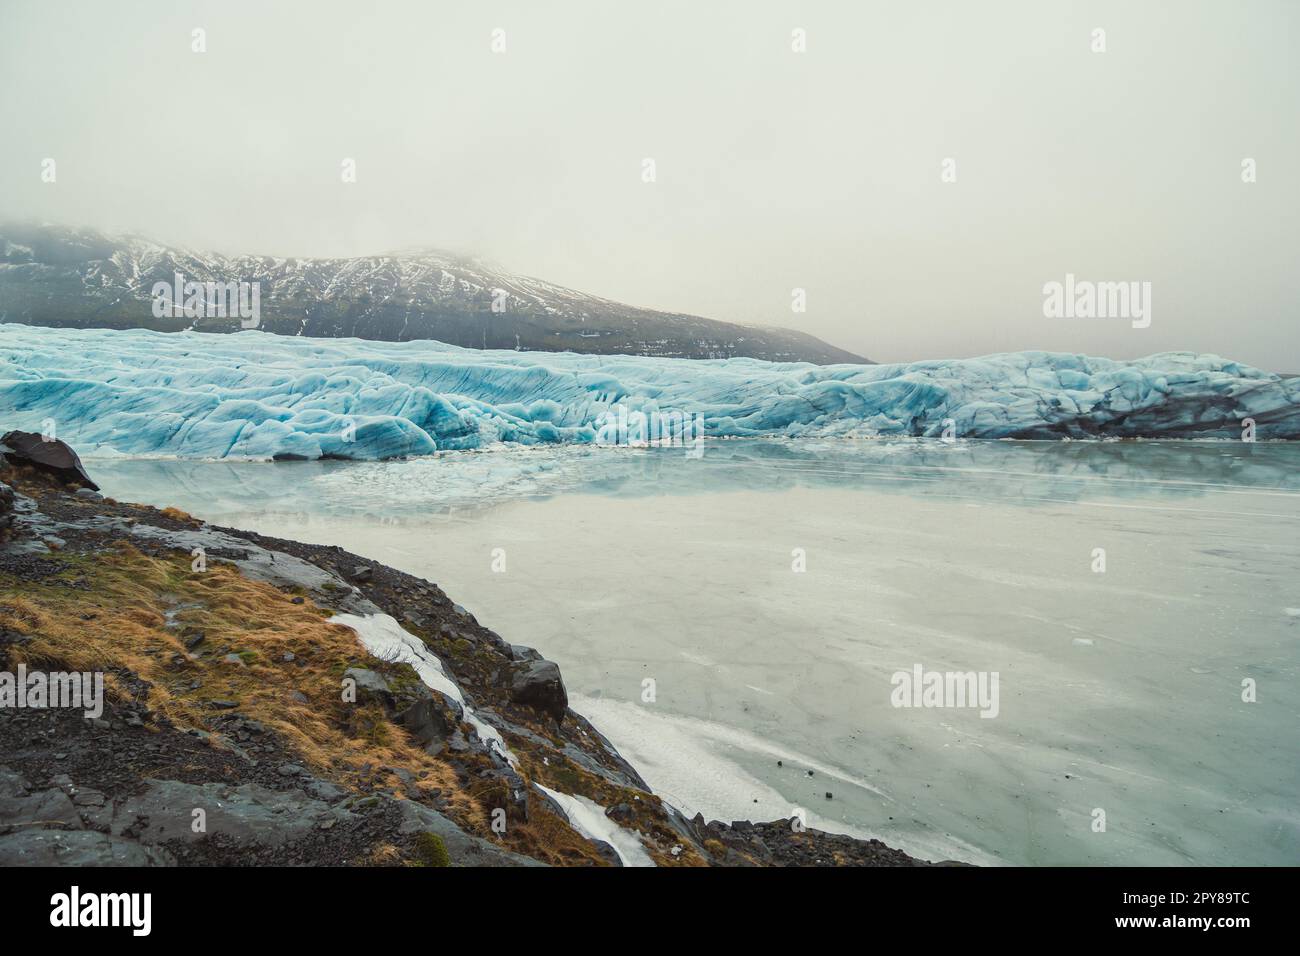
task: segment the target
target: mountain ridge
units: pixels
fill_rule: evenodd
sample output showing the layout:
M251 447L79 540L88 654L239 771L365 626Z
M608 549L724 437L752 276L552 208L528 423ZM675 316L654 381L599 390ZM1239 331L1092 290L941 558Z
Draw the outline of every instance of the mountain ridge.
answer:
M153 289L157 283L172 284L179 273L185 281L258 283L261 329L278 334L328 338L353 337L381 341L432 339L463 347L708 359L743 357L792 362L872 364L868 360L797 330L747 325L632 306L539 279L510 273L485 258L425 248L369 256L328 258L222 254L163 244L137 234L109 235L96 230L13 222L0 224L0 321L59 327L228 332L240 329L238 318L155 315Z

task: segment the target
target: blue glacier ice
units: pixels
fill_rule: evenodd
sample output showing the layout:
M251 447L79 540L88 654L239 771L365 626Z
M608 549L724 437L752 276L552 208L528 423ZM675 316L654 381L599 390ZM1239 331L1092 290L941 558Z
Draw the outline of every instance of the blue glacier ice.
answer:
M54 431L84 455L170 456L188 458L346 458L376 460L506 444L598 443L618 416L641 413L651 420L701 422L706 437L950 436L971 438L1242 437L1245 419L1253 420L1258 440L1300 438L1300 379L1287 379L1211 355L1169 351L1132 362L1037 351L887 365L809 365L742 358L710 361L465 349L431 341L393 343L348 339L305 339L245 330L231 335L38 328L0 323L0 427Z

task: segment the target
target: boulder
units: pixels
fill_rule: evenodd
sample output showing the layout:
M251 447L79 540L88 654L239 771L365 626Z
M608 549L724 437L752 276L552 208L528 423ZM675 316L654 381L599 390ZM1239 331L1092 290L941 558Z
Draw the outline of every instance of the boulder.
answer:
M367 669L354 667L346 670L343 675L345 679L352 679L356 686L358 702L362 702L368 698L377 698L386 706L391 706L393 699L392 690L386 679L377 672Z
M554 716L557 721L562 720L567 708L568 700L558 665L549 660L536 660L523 663L512 673L510 690L512 701L526 705Z
M76 453L63 441L55 439L47 441L41 434L14 430L0 436L0 454L13 465L31 465L56 477L66 484L77 484L98 492L99 487L89 476Z
M622 825L627 825L635 822L635 812L631 805L625 802L621 802L606 809L604 815Z
M430 696L420 698L396 715L396 719L415 736L430 754L440 753L446 746L459 721L451 716L430 691Z

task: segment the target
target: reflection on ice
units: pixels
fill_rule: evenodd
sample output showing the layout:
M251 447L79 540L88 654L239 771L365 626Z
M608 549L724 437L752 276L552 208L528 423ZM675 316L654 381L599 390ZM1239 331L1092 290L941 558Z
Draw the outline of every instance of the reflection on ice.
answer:
M1046 442L903 440L748 441L710 441L700 459L688 459L676 448L581 447L501 448L489 451L448 452L424 458L384 462L219 462L117 459L93 462L95 479L128 500L158 499L188 509L191 505L213 521L223 513L256 511L364 516L385 520L452 508L489 506L507 500L573 493L636 496L755 490L778 491L794 488L865 487L900 494L962 494L1009 501L1032 499L1091 500L1100 497L1195 498L1209 491L1247 490L1252 494L1300 492L1300 445L1287 443L1197 442Z

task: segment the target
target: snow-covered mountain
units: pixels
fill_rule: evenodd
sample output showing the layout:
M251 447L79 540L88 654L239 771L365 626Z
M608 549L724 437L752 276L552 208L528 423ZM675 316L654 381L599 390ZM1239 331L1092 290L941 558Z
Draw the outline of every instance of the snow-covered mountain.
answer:
M172 284L178 272L186 282L258 283L260 329L278 334L397 341L432 339L465 347L696 358L756 357L772 361L806 361L821 364L868 361L803 333L787 329L750 327L693 316L642 309L510 273L481 260L425 250L355 258L309 259L203 253L163 245L137 236L114 236L47 225L0 224L0 321L74 328L138 328L226 332L240 329L237 317L155 316L153 290L157 282Z

